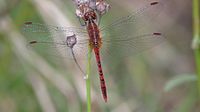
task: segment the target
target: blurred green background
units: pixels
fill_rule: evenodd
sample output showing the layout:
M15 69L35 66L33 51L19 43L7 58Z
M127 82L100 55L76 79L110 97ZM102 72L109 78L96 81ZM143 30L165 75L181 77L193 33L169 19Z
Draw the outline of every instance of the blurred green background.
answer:
M197 95L196 79L195 74L195 65L193 53L191 46L192 36L192 11L191 0L161 0L164 4L160 14L156 19L158 23L159 29L166 37L166 41L152 49L142 53L133 57L126 57L120 61L114 58L110 60L108 65L103 66L105 70L105 75L109 97L108 103L104 103L101 95L98 76L94 60L92 60L93 71L91 76L92 82L92 111L95 112L179 112L200 112L199 103ZM75 6L71 0L1 0L0 3L0 112L86 112L86 103L85 82L80 72L76 67L73 61L62 61L58 59L53 60L47 55L40 55L35 51L26 48L26 37L22 34L21 29L24 22L31 21L61 26L68 26L68 24L75 26L80 26L78 20L75 15ZM143 5L144 0L107 0L110 4L112 8L102 19L102 24L105 25L112 22L116 18L125 15ZM84 61L79 62L84 63Z

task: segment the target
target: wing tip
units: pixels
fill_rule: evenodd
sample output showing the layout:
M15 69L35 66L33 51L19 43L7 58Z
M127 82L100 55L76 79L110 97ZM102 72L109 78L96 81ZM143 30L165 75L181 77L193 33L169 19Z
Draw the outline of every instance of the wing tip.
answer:
M30 40L29 44L34 44L38 42L35 40L31 41Z
M27 25L34 24L30 21L26 22L23 24Z
M159 36L163 35L159 32L154 32L153 35Z
M155 5L159 4L159 2L151 2L150 5Z

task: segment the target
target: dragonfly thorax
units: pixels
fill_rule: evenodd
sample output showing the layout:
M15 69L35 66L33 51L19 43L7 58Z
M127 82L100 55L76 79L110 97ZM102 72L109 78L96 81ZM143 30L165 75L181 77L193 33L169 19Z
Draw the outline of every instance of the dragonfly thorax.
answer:
M91 10L93 11L90 11L84 14L83 20L86 21L92 20L96 20L97 18L95 11Z
M71 48L73 48L73 47L77 42L76 35L74 34L70 36L67 36L66 41L67 46Z

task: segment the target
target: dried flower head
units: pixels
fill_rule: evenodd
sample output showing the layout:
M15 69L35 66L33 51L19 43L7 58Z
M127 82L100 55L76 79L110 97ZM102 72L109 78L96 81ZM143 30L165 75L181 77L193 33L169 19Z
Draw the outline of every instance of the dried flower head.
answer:
M102 15L106 13L106 11L107 13L110 8L110 6L106 1L102 0L97 0L96 5L96 10Z
M77 7L76 11L76 15L81 18L88 12L92 10L94 10L100 14L101 15L105 14L110 9L110 5L104 0L74 0L75 3Z

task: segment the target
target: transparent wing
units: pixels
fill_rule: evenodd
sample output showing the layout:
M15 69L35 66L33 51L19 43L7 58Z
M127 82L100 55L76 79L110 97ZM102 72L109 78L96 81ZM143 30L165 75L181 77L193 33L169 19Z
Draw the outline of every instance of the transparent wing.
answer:
M104 41L101 51L104 58L108 58L117 57L120 59L121 57L128 56L132 56L137 54L141 52L149 49L159 44L165 40L164 36L160 33L150 33L148 34L140 35L132 37L133 36L125 37L125 39L113 40L115 41L110 40L108 41Z
M157 0L157 2L147 2L142 8L140 8L136 11L127 16L123 17L120 18L116 20L110 24L102 27L100 29L103 33L104 36L115 35L124 33L124 34L128 35L135 34L136 31L134 31L135 29L139 30L145 30L145 28L149 25L155 25L156 23L157 22L153 21L159 15L163 8L163 4Z
M106 55L106 57L110 56L114 56L118 57L125 56L133 55L143 51L149 49L165 40L161 33L156 30L154 26L158 26L157 22L153 22L154 18L156 18L159 14L163 7L161 3L159 2L149 2L142 8L141 8L134 13L130 14L129 16L123 17L115 21L111 24L105 27L101 28L103 44L101 50L103 55Z
M79 57L82 59L86 58L88 46L88 35L84 28L66 27L60 27L42 24L38 23L26 22L22 28L23 35L24 34L27 38L27 46L36 50L37 50L38 53L46 55L53 56L60 58L66 58L73 59L71 51L72 51L70 47L67 46L66 39L69 36L75 35L77 42L73 47L74 54L79 58Z

